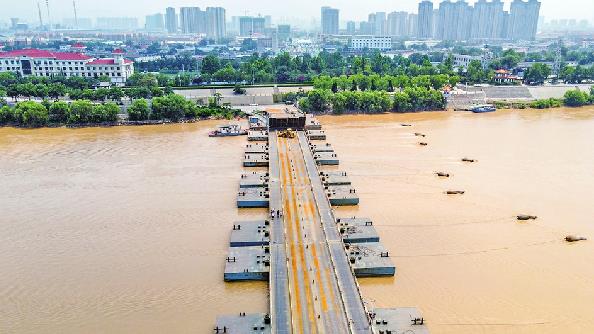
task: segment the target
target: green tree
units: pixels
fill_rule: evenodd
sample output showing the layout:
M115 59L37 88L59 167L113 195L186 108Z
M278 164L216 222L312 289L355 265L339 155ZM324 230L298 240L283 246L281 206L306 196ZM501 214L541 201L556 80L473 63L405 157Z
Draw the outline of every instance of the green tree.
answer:
M19 116L19 120L22 125L36 127L43 126L47 125L49 118L48 112L46 108L41 104L36 102L30 101L25 101L17 104L15 108L15 114Z
M47 85L40 83L35 85L34 94L35 97L42 98L47 98L49 93Z
M311 111L316 111L323 112L328 110L330 106L331 97L332 95L330 91L324 90L314 89L308 93L307 99L308 99L309 106L311 109Z
M192 80L191 76L187 74L181 74L177 76L176 75L174 82L175 86L180 87L185 87L189 86Z
M156 77L152 74L148 73L136 73L131 76L128 79L126 83L127 86L138 87L144 87L148 88L156 86L158 86L158 82Z
M71 104L67 119L67 122L71 124L84 123L89 123L91 120L91 116L93 113L93 103L88 100L76 100Z
M118 115L121 111L120 107L117 104L110 102L103 104L104 110L104 120L110 122L114 122L118 120Z
M48 85L48 96L56 101L59 97L67 95L66 94L67 89L65 85L61 83L52 83Z
M472 60L467 67L465 75L466 79L469 83L482 83L487 81L487 77L480 61L476 60Z
M551 73L551 69L547 64L536 63L525 72L524 79L525 83L533 85L539 85L544 84L545 81Z
M177 121L186 116L186 114L191 113L193 103L187 100L183 97L179 95L174 94L170 94L162 97L157 97L152 100L152 117L156 119L169 119L173 121Z
M143 99L138 99L133 102L127 111L128 113L129 119L134 121L147 120L150 118L150 109L147 100Z
M0 106L0 124L6 124L10 122L14 121L14 110L10 107L6 105L2 105L4 106Z
M573 89L575 90L570 90L565 93L564 96L564 103L566 106L575 107L583 106L589 103L589 98L588 94L578 89Z
M121 87L116 87L114 86L109 89L108 95L109 99L113 100L114 101L121 101L121 99L125 96L124 92Z
M164 74L158 74L156 78L157 78L158 85L161 87L164 87L170 85L171 82L168 76Z
M52 104L49 109L49 121L51 122L62 123L67 121L70 110L70 106L65 102L61 101L57 101L53 103Z
M151 96L151 91L149 87L131 87L125 91L125 95L129 97L131 100L143 98L150 98Z
M94 96L93 100L102 102L106 100L106 99L110 94L110 90L106 88L97 88L94 92Z
M220 63L219 58L213 55L209 55L205 57L204 57L201 63L201 71L202 73L206 73L212 75L219 70L221 66Z
M29 82L26 83L17 85L18 95L21 96L31 99L32 96L35 96L36 92L35 85Z

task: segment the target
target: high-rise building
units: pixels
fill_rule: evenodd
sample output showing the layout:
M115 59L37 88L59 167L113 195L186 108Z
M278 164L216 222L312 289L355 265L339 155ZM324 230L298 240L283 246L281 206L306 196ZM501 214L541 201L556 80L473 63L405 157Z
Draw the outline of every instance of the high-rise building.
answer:
M478 0L474 5L472 16L472 23L471 38L478 39L496 39L505 37L501 31L501 27L504 13L503 8L503 2L500 0L494 0L490 2L486 0Z
M408 12L400 12L393 12L388 15L387 24L387 35L397 37L401 37L408 36L408 25L407 27Z
M285 42L290 39L291 35L291 26L286 24L279 24L277 27L277 35L279 42Z
M417 22L418 22L417 34L419 38L427 39L433 37L433 20L434 22L433 13L434 13L433 6L433 1L422 1L418 7L418 18Z
M160 32L164 31L165 29L164 19L163 14L159 13L156 14L145 16L145 30L149 31Z
M178 23L177 16L175 8L171 7L167 7L169 8L166 8L165 21L166 29L168 33L176 33L177 31Z
M456 28L455 40L460 41L464 41L470 39L470 35L472 22L472 18L473 8L465 1L458 1L454 4L456 13Z
M346 33L349 35L355 35L356 33L356 23L353 21L348 21L346 27Z
M265 28L271 28L272 24L272 16L270 15L266 15L265 17L264 15L265 23Z
M206 28L207 37L218 41L226 36L226 16L225 9L221 7L207 7L206 10Z
M240 36L251 36L255 34L265 34L265 18L261 17L254 17L244 16L240 18Z
M367 28L368 32L365 32L372 35L374 35L377 33L375 32L376 26L376 15L375 13L371 13L368 15Z
M376 12L375 15L375 19L374 26L375 24L374 30L374 34L378 36L385 36L387 33L386 29L387 25L386 20L386 13L384 12Z
M372 33L372 28L371 24L367 21L364 21L360 22L359 30L359 34L362 35L371 35Z
M416 14L409 14L407 18L407 36L410 37L417 37L418 35L418 15Z
M436 34L437 38L442 40L461 41L469 39L471 26L472 12L472 8L464 1L459 1L454 3L450 0L441 1L439 8L438 22Z
M180 25L182 33L188 34L189 33L206 33L206 12L199 9L199 7L180 7Z
M339 32L339 10L334 8L326 7L321 7L321 16L322 34L327 35L337 35Z
M508 28L508 38L515 40L534 40L536 35L539 15L541 3L536 0L530 0L527 2L520 0L515 0L511 3L510 10L510 14Z
M489 15L491 16L491 20L487 38L496 39L504 38L505 37L502 32L502 28L504 19L504 3L500 0L492 0L489 4Z

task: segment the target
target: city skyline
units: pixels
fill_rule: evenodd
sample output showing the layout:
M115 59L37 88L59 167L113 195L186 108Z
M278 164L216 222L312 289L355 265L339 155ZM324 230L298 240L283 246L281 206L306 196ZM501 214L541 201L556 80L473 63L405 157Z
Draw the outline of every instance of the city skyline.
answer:
M378 0L370 0L363 3L352 1L340 1L332 0L323 2L308 0L280 5L276 2L268 0L259 1L251 7L246 7L230 0L208 1L202 2L183 0L173 0L165 2L142 2L135 0L128 1L124 3L114 0L105 0L102 6L96 8L93 3L80 0L77 3L78 18L116 17L134 17L144 22L145 17L158 13L165 14L165 7L173 7L177 9L184 7L224 7L227 12L226 16L228 21L232 16L243 16L272 15L278 23L299 19L310 22L320 21L320 7L327 6L340 10L340 24L342 29L348 21L366 21L368 12L381 12L404 11L411 13L416 13L420 1L414 0L404 0L396 4ZM567 0L562 2L558 0L541 0L541 15L549 20L554 19L586 19L594 22L594 11L583 9L593 6L588 0ZM18 17L31 23L38 22L37 1L28 1L16 3L3 11L0 21L9 22L11 17ZM73 17L72 0L50 0L51 23L58 23ZM511 0L503 0L505 10L509 10ZM443 1L433 0L435 8ZM477 1L467 1L472 5ZM43 16L47 16L44 10Z

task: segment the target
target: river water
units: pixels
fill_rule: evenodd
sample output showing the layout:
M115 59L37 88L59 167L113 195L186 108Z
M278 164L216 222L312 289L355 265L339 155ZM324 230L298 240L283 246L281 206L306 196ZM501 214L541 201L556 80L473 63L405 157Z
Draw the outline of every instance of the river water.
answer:
M437 113L341 116L320 118L341 160L341 169L347 171L362 200L358 208L337 208L337 216L366 216L372 218L397 267L396 278L359 279L366 302L379 307L416 306L421 309L433 333L594 333L594 158L594 108L547 111L501 111L493 114ZM220 122L208 121L195 124L81 129L0 129L0 333L210 333L217 314L267 311L268 292L266 283L224 284L222 277L229 233L234 221L262 218L266 210L236 210L235 199L245 138L207 138L207 131ZM591 240L567 245L562 239L567 233L587 236ZM519 222L513 217L518 214L538 215L535 221ZM445 196L445 190L466 190L463 196ZM432 174L436 171L450 172L451 178L442 179ZM475 163L461 163L462 156L479 160ZM414 132L425 133L425 138L414 137Z

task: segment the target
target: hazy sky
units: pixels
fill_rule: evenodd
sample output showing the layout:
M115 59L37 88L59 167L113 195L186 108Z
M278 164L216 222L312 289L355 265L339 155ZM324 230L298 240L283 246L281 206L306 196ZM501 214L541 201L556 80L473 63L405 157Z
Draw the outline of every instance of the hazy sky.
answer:
M226 8L228 17L235 15L254 14L271 15L278 18L283 17L298 17L308 20L315 18L319 20L321 6L332 6L341 10L340 21L366 19L368 13L376 11L383 11L387 12L401 10L412 12L416 12L419 0L328 0L321 1L310 0L217 0L76 0L79 17L116 16L126 16L143 17L148 14L163 12L165 7L198 6L202 8L209 6L221 6ZM547 18L570 18L594 20L594 0L542 0L541 15ZM42 4L44 20L46 15L44 5L46 0L0 0L0 20L7 21L11 17L18 17L25 18L32 22L37 22L37 1ZM73 17L72 0L48 0L50 4L52 22L58 22L65 17ZM511 0L503 0L507 7ZM433 0L436 5L442 0Z

